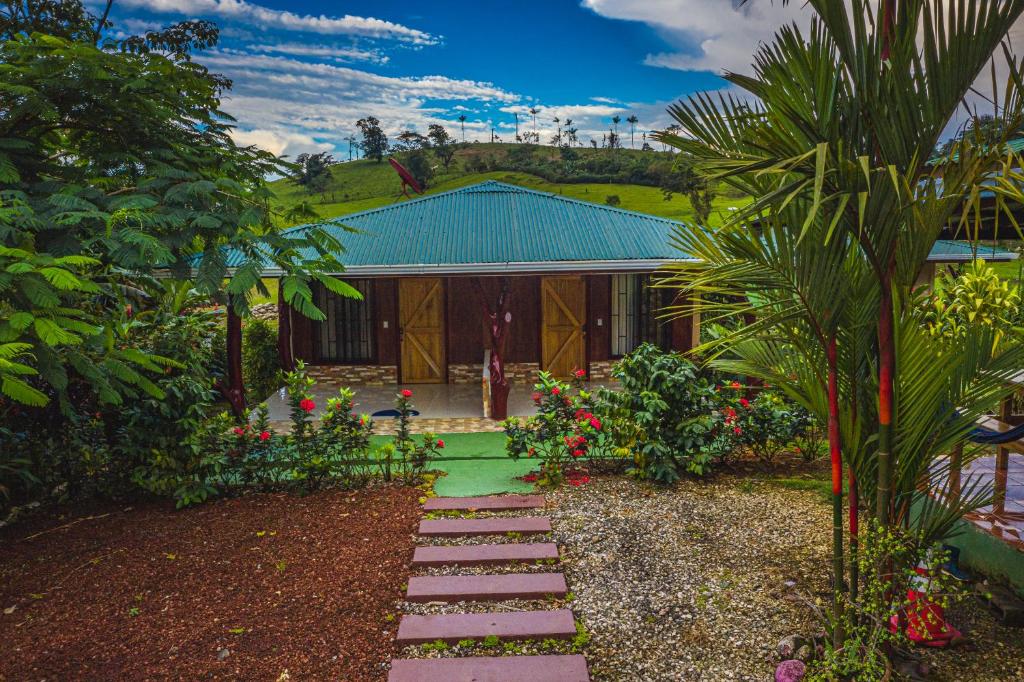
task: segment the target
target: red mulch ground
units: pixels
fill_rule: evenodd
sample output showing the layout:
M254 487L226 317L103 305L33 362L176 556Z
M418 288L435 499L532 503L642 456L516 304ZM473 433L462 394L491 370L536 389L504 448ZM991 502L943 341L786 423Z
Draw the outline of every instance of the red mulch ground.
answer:
M397 621L388 619L407 579L413 544L411 534L420 513L416 489L389 487L354 492L328 491L302 497L285 494L249 495L178 512L162 504L77 510L73 515L33 518L0 532L0 680L79 679L323 679L356 681L384 679ZM110 514L54 530L84 516Z

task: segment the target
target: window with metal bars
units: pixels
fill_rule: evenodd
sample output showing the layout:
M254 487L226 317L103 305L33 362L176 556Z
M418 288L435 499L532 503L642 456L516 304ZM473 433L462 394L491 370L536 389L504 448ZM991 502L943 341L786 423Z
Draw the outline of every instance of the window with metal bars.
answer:
M372 283L368 280L347 280L348 283L363 294L363 300L358 300L336 295L319 284L314 287L315 304L326 314L326 319L314 324L314 352L319 362L332 363L349 363L368 362L374 359L373 324L373 302L370 293Z
M664 321L657 318L661 310L671 299L671 291L651 287L651 276L642 274L612 274L611 307L610 321L611 329L611 355L615 357L626 355L644 342L650 342L665 350L669 350L671 346L671 327Z

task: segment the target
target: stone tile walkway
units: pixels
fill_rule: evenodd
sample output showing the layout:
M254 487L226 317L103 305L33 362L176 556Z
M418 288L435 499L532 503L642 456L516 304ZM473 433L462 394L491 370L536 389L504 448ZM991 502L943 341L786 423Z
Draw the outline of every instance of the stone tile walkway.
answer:
M517 655L396 659L392 661L388 682L590 682L585 659L579 655ZM531 639L571 639L575 633L575 619L569 609L520 611L496 610L483 613L448 613L436 615L405 615L400 623L397 641L402 645L442 641L450 643L496 637L501 641ZM407 600L425 602L473 602L518 599L532 600L564 595L568 589L563 573L509 573L412 576L408 582ZM549 517L504 517L424 519L420 525L420 535L491 535L504 532L509 527L528 527L542 533L551 530ZM507 552L520 544L516 542L496 545L431 546L434 561L421 562L419 566L434 565L438 559L455 566L471 566L483 563L512 564L519 560L519 553ZM471 498L474 505L468 511L509 508L526 512L544 506L543 495ZM427 505L433 511L467 511L467 498L432 498ZM532 551L540 547L550 554L551 545L526 542L522 545Z

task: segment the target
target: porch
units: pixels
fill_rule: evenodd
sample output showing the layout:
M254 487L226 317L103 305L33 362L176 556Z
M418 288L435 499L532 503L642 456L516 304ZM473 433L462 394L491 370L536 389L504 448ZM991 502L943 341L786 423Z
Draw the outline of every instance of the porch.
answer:
M356 413L374 415L376 433L391 433L395 419L385 411L393 410L395 395L405 388L413 391L413 404L419 414L412 421L413 432L455 433L501 431L501 422L483 417L483 389L478 381L476 384L401 384L352 386ZM531 397L533 390L532 384L516 383L510 386L507 414L511 417L527 417L536 413L536 407ZM278 429L287 429L289 424L289 408L282 390L268 397L266 402L271 423ZM313 414L319 417L329 398L337 395L339 384L331 382L318 382L311 393L317 406ZM587 382L587 391L603 386L614 388L615 381Z

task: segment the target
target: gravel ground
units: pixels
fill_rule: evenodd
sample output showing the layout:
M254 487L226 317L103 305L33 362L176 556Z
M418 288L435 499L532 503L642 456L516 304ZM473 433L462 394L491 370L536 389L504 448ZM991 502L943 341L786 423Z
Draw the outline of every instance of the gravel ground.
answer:
M818 495L725 475L714 481L683 481L667 490L621 478L603 477L583 488L564 488L549 495L556 540L561 547L567 579L576 597L570 607L589 630L591 641L585 651L594 680L686 680L770 680L775 665L774 650L779 639L793 633L811 634L819 629L804 598L829 600L830 509ZM949 618L975 640L975 645L951 651L926 651L923 655L932 668L929 679L945 682L996 682L1024 679L1024 630L1001 627L978 601L969 600L951 610Z
M820 568L827 565L829 509L812 494L738 480L682 481L668 490L618 478L602 478L585 487L561 489L551 495L556 540L562 548L567 578L576 596L572 607L592 635L586 652L593 680L770 680L774 647L783 636L815 628L808 609L792 597L792 591L826 594L827 586Z

